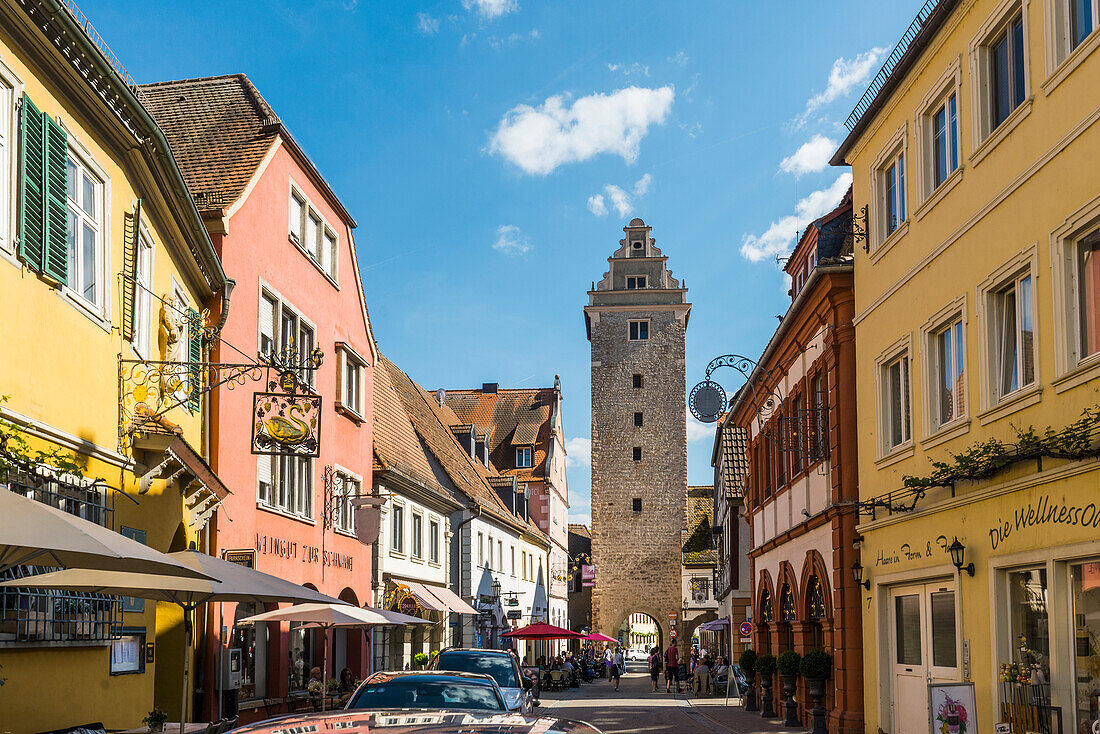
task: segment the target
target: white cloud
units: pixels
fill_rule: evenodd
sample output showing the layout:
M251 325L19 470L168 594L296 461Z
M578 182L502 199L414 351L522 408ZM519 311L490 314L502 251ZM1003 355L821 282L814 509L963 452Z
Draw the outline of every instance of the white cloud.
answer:
M505 37L492 36L486 39L487 44L494 49L498 49L508 47L512 47L522 42L528 42L532 43L540 38L540 34L537 29L533 29L526 34L512 33Z
M566 444L566 467L591 467L591 439L584 437L575 437L567 439Z
M605 185L603 193L590 196L587 203L588 209L596 216L604 216L608 213L607 202L609 201L620 217L624 217L634 210L636 199L645 195L651 189L653 178L648 172L638 180L629 192L621 187L613 184Z
M668 58L669 61L681 67L686 66L689 60L689 58L684 50L680 50L673 56Z
M588 209L595 215L601 217L607 215L607 207L603 196L599 194L588 197L587 205Z
M478 15L485 19L493 19L518 10L518 4L517 0L462 0L463 9L476 11Z
M825 90L815 95L808 100L804 111L793 120L794 127L801 127L813 112L850 93L853 89L863 85L878 65L887 49L879 47L875 47L850 59L842 57L836 59L832 66Z
M629 76L637 74L647 77L651 76L648 65L643 65L637 62L630 65L608 63L607 68L612 72L620 71L625 76Z
M579 98L567 107L564 96L552 96L539 106L519 105L510 110L501 120L489 143L489 152L499 154L529 174L544 175L567 163L585 161L601 153L614 153L631 163L638 157L640 144L651 124L662 124L670 112L675 94L672 85L652 89L633 86L607 94L598 93Z
M421 34L429 36L436 34L439 30L440 22L438 18L434 18L429 14L425 12L419 12L417 15L417 29Z
M783 159L780 164L781 170L799 177L807 173L820 172L826 168L830 158L837 147L837 142L822 135L816 134L793 154Z
M786 253L792 248L797 233L813 221L832 210L839 202L852 182L851 172L844 172L829 187L811 193L796 204L795 213L774 221L762 235L744 235L740 249L742 256L755 263L769 257Z
M493 245L493 249L506 254L514 256L520 255L526 253L532 249L529 239L522 232L518 226L512 225L500 225L497 230L498 239Z
M688 417L687 422L687 439L689 443L693 443L703 441L713 441L715 435L716 427L712 424L705 424L692 417Z

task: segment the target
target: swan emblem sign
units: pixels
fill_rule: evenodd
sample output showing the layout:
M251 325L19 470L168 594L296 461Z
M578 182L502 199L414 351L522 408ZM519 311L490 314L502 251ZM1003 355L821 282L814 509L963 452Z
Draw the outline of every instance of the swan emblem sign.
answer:
M319 457L319 444L321 409L321 396L311 394L272 393L255 393L252 430L252 454L289 455L304 457Z

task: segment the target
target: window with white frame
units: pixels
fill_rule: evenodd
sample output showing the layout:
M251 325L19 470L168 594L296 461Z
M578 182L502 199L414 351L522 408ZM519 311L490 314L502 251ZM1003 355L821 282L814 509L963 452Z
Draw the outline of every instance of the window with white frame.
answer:
M503 541L498 539L497 544L497 563L496 570L501 571L501 573L504 569L503 558Z
M648 340L649 334L649 320L631 320L629 323L629 340L634 341L639 341Z
M928 352L930 361L929 375L931 383L929 387L931 415L934 428L938 428L964 416L966 412L966 383L964 326L960 315L955 315L929 334Z
M1051 7L1053 20L1048 30L1052 32L1049 39L1053 47L1055 64L1059 64L1075 49L1080 45L1096 30L1098 17L1100 17L1100 0L1047 0Z
M412 514L411 529L411 554L413 558L423 560L423 515L415 512Z
M390 543L391 552L399 554L404 554L405 509L403 505L394 503L391 509L390 536L391 534Z
M626 281L626 289L643 289L647 287L647 277L643 274L638 276L627 276Z
M429 553L428 559L430 563L437 564L440 562L440 522L434 519L429 522L429 535L428 539Z
M334 496L334 525L335 529L349 533L354 532L354 509L350 500L360 495L361 484L359 480L344 472L338 472L339 480L336 484Z
M908 348L879 365L881 420L882 453L887 453L909 441L911 436L910 389L910 364Z
M297 350L299 363L305 365L315 346L315 328L297 312L273 293L265 289L261 289L260 298L259 329L259 351L266 356L292 348ZM315 378L315 370L302 368L300 376L304 383L313 386Z
M987 331L989 339L992 396L996 402L1035 382L1034 320L1032 279L1030 269L1017 274L986 294Z
M338 238L335 231L301 191L292 183L289 196L289 237L297 245L314 261L323 272L336 279L337 275L338 247Z
M1025 19L1020 3L1005 5L999 16L991 19L982 28L983 37L979 39L974 49L977 71L976 83L974 87L978 116L978 140L984 140L1010 117L1013 112L1024 103L1029 90L1025 36Z
M1075 367L1082 362L1100 354L1100 227L1071 242L1066 253L1070 262L1069 275L1073 282L1067 291L1069 320L1069 332L1071 367Z
M313 462L311 458L290 456L265 456L257 456L257 470L258 498L261 506L306 519L312 519L313 485Z
M929 177L925 195L930 194L946 181L948 177L959 167L958 104L957 94L953 85L950 92L938 101L925 117L925 132L927 143L926 147L928 158L925 169Z
M878 172L881 197L880 204L883 239L889 236L899 228L906 218L906 191L905 158L904 150L900 150L890 157Z
M512 577L516 577L516 562L515 547L513 544L510 548L510 573Z
M338 389L340 398L339 403L340 407L349 410L358 416L362 416L362 398L364 374L366 362L348 347L342 344L338 344L339 356L339 369L340 383Z
M103 306L105 286L103 274L104 258L104 181L77 152L70 147L67 163L67 194L68 289L97 310Z
M6 66L0 63L0 249L9 253L14 253L13 238L14 216L16 209L12 182L16 180L18 153L16 134L18 128L16 108L19 86L18 79L10 72Z
M531 446L516 447L516 468L529 468L533 466L532 450Z
M484 534L479 531L478 536L478 549L477 553L478 563L478 568L484 567Z
M139 236L136 255L134 294L134 325L132 343L135 352L144 359L151 356L153 313L153 247L144 233Z

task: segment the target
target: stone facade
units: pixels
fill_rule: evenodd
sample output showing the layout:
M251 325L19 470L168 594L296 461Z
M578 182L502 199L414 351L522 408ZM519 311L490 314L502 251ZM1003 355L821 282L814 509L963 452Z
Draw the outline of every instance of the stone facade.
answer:
M666 268L667 262L641 219L635 219L625 228L626 236L610 259L608 272L590 293L585 313L592 358L592 553L597 575L592 600L593 630L615 637L631 613L648 613L660 626L662 644L668 645L670 624L678 624L681 605L680 532L686 523L687 472L685 394L685 335L690 308L685 290Z

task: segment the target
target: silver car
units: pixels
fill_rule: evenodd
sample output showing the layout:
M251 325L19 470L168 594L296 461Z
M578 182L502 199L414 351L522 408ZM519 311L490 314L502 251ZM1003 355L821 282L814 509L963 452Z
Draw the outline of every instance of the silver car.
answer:
M487 649L451 648L441 651L429 664L429 670L450 671L487 674L493 678L503 693L508 711L528 715L538 703L532 697L530 680L523 676L518 663L514 656L508 651Z

